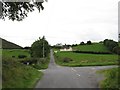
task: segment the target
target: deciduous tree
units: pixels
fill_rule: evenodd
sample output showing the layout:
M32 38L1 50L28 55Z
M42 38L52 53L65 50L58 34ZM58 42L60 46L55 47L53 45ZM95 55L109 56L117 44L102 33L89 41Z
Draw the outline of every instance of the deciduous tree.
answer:
M15 20L18 21L22 21L25 17L29 16L27 14L30 12L34 11L36 7L39 11L39 13L41 9L42 11L44 8L42 4L44 1L45 0L29 0L29 2L24 2L25 1L23 0L23 2L5 2L4 0L2 1L0 1L0 2L2 5L2 7L0 7L2 9L2 13L0 17L1 19L5 20L5 18L8 18L13 21Z
M91 41L87 41L87 44L90 45L93 43Z
M48 42L45 38L43 35L42 40L40 37L39 40L35 41L31 46L31 56L36 58L37 57L38 58L47 57L50 51L50 47Z

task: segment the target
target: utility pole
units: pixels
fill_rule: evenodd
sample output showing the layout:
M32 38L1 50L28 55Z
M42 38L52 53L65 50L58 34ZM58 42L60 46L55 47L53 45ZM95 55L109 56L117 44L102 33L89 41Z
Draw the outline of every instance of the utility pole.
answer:
M44 57L44 38L43 40L43 59Z

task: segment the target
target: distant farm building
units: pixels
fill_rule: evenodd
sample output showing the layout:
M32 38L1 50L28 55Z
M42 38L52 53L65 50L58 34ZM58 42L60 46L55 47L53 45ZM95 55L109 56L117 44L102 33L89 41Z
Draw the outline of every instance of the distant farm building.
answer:
M72 51L72 47L70 46L65 45L59 50L62 51Z

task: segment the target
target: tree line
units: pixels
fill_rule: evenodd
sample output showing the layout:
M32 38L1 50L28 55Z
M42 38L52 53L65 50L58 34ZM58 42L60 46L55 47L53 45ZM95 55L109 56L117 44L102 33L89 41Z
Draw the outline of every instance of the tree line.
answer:
M50 51L50 46L48 42L45 38L44 36L41 38L40 38L34 42L31 46L30 50L32 58L33 57L37 57L42 58L43 56L43 58L48 56L48 55ZM105 39L103 42L104 45L113 53L119 54L120 56L120 48L118 42L114 41L115 40ZM91 41L87 41L87 43L81 42L80 45L87 45L85 44L90 45L93 43ZM61 46L54 46L51 48L61 48ZM73 46L75 45L70 45Z
M106 38L103 42L106 47L112 52L120 55L120 48L118 42L111 40L107 39Z

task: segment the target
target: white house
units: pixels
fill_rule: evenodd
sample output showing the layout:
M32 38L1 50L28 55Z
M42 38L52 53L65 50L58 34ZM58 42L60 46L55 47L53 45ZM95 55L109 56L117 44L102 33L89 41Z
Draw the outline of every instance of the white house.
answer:
M72 51L72 47L65 46L61 49L59 50L61 51Z

